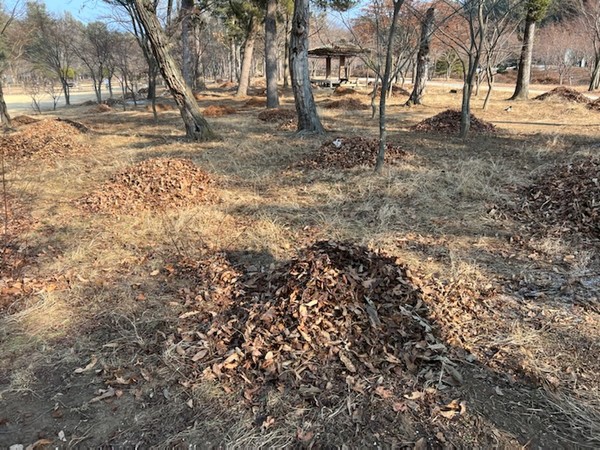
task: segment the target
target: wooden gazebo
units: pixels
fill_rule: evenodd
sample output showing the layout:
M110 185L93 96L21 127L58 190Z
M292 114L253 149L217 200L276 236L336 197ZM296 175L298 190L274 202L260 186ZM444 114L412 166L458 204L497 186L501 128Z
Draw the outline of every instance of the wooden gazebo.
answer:
M350 67L347 63L347 58L355 57L364 52L362 49L353 45L345 43L341 43L328 46L316 48L308 51L309 57L324 58L326 63L325 71L326 73L326 83L330 85L339 84L342 82L347 82L350 77ZM332 58L339 58L338 80L335 84L331 79L332 65Z

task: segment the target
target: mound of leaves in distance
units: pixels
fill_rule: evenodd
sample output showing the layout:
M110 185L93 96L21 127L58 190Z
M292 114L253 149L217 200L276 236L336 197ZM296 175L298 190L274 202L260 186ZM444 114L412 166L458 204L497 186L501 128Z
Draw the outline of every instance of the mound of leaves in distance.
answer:
M266 100L265 98L257 97L251 97L251 98L247 100L244 104L244 106L249 107L265 107L266 105Z
M590 103L590 101L587 97L575 90L562 86L560 86L550 91L540 95L534 98L534 100L546 101L549 100L557 100L577 103L586 104Z
M356 90L350 87L343 86L339 86L334 89L333 94L333 95L338 96L352 95L357 94Z
M0 144L3 148L7 157L46 159L50 160L84 152L89 148L82 140L80 135L82 131L70 121L48 119L31 122L26 126L21 128L16 132L0 136Z
M85 209L95 212L125 212L143 209L150 209L157 208L161 209L182 207L213 200L213 195L209 188L212 182L211 177L189 160L183 159L156 158L147 160L133 166L127 167L116 174L100 189L76 201Z
M211 105L204 109L203 114L207 117L219 117L227 115L235 114L237 111L233 108L229 106L225 105Z
M417 131L438 132L456 134L460 133L461 112L458 110L446 110L430 118L426 119L415 125L410 129ZM470 131L478 133L496 133L496 127L491 123L478 119L472 113L470 116Z
M379 143L378 139L355 136L353 137L338 137L332 140L325 141L317 151L311 154L296 165L298 168L317 169L346 169L364 165L374 165L379 149ZM396 159L404 157L409 154L401 148L390 143L387 143L385 156L387 162L392 162Z
M296 110L277 108L273 109L267 109L261 112L257 115L258 119L264 122L281 124L282 123L292 122L297 119Z
M395 95L401 95L410 96L411 93L403 87L395 85L392 85L392 94ZM377 91L377 92L378 97L381 93L381 86L378 86ZM373 91L372 91L368 94L371 96L373 95Z
M11 120L11 124L17 126L25 125L29 125L40 121L41 120L27 115L18 115L20 116L13 117Z
M558 165L537 177L532 185L523 192L524 198L515 214L520 219L524 214L530 223L564 232L576 232L595 237L600 239L600 163L598 159L587 158L582 160L565 165Z
M359 100L354 98L344 98L344 99L333 101L328 103L324 105L325 108L330 109L341 109L350 111L355 110L364 110L369 109L369 106L364 104Z
M301 251L296 259L250 276L236 289L229 308L219 311L182 314L179 329L182 334L179 354L193 364L193 371L202 378L247 388L243 395L249 400L256 391L273 384L302 391L311 396L326 392L343 392L349 389L362 393L375 391L391 380L407 380L406 384L387 384L390 390L412 389L417 381L433 380L443 363L453 365L446 356L447 348L432 335L419 290L412 281L409 271L392 258L352 244L321 241ZM233 275L228 275L227 282L232 285Z

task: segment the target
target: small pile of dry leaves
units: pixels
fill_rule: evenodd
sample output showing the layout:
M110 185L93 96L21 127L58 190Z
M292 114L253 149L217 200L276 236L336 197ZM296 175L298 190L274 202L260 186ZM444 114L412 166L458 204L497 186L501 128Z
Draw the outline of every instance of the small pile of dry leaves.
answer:
M524 193L525 198L516 213L520 215L524 214L535 223L542 226L557 229L563 232L576 232L600 238L600 160L588 158L569 164L554 167L538 177L534 182Z
M11 124L14 125L19 126L24 125L28 125L39 122L41 120L39 119L25 115L20 115L11 119Z
M392 85L392 95L401 95L410 96L411 93L403 87L395 85ZM381 93L381 86L378 86L377 91L377 92L378 97ZM371 96L373 95L373 91L372 91L368 94Z
M237 87L237 84L233 82L229 81L226 81L219 86L220 89L233 89Z
M257 97L251 97L251 98L247 100L244 104L244 106L249 107L265 107L266 105L266 100L265 98Z
M77 203L87 210L94 212L126 212L141 209L164 208L174 208L187 206L212 200L213 196L208 187L212 182L210 176L189 160L181 159L157 158L147 160L133 166L128 167L114 175L102 188L78 200Z
M600 98L590 102L587 106L590 110L596 111L600 111Z
M275 108L273 109L267 109L261 112L257 115L258 119L264 122L281 124L282 123L295 122L297 119L296 111L288 109Z
M352 244L321 241L302 251L297 258L263 273L259 273L246 279L227 310L209 314L183 315L180 328L185 336L180 353L194 363L196 372L204 378L249 387L248 396L272 382L304 390L311 396L326 390L339 392L351 389L360 392L375 390L388 377L413 381L431 379L438 375L441 364L453 364L446 358L446 347L436 340L426 319L420 291L413 283L408 270L392 258ZM407 385L398 385L391 389L406 390Z
M157 112L163 112L176 110L178 108L174 105L169 103L156 103L155 106ZM145 108L146 111L152 111L152 105L147 105Z
M8 157L24 158L28 159L33 158L50 159L80 153L86 150L87 146L83 142L80 135L80 130L69 121L48 119L30 122L28 126L21 129L17 132L0 136L0 146L2 146Z
M575 90L562 86L560 86L550 91L540 95L534 98L534 100L546 101L547 100L554 100L571 102L584 104L588 104L590 101L587 97Z
M333 94L333 95L338 96L352 95L357 94L356 90L352 88L343 86L339 86L334 89Z
M329 109L341 109L349 111L356 110L365 110L370 108L359 100L354 98L344 98L344 99L333 101L328 103L324 105L324 108Z
M332 140L325 141L318 150L297 164L298 168L319 169L346 169L364 165L374 165L379 151L379 143L378 139L357 136L353 137L338 137ZM387 163L391 163L395 160L407 156L408 152L397 146L387 142L385 155Z
M460 132L461 112L458 110L447 110L430 118L426 119L410 128L416 131L439 132L456 134ZM472 113L470 116L470 131L478 133L496 133L496 127L491 123L478 119Z
M233 108L229 106L225 105L211 105L204 109L203 114L207 117L219 117L227 115L235 114L237 111Z

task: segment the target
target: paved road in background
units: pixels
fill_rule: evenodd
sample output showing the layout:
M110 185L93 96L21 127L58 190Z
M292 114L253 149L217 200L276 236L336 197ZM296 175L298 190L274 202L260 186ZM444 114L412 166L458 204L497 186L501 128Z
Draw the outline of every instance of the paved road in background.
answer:
M34 114L31 97L25 94L5 94L4 98L7 104L8 110L10 115L21 114ZM71 104L76 105L88 100L95 100L95 95L93 91L86 91L78 92L71 92ZM46 96L41 99L40 103L43 112L47 112L52 111L52 100ZM64 107L65 103L62 96L57 105L57 108Z

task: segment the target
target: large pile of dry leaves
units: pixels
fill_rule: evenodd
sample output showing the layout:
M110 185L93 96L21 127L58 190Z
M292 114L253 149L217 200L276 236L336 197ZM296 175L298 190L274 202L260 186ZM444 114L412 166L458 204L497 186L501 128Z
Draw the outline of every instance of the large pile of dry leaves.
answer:
M273 384L303 390L312 395L327 391L338 392L350 389L360 392L371 391L391 380L407 380L407 384L392 385L390 389L411 392L417 380L430 380L438 376L441 364L453 364L446 358L446 347L437 341L428 322L420 291L413 283L409 271L392 258L352 244L321 241L300 252L299 256L289 262L250 276L240 283L235 272L217 260L202 267L202 273L208 273L211 281L200 287L199 310L182 314L179 328L182 332L179 353L192 364L197 375L209 380L219 380L227 384L245 386L247 395ZM206 288L221 284L220 293L235 296L227 309L206 312L202 304L213 295Z
M549 100L555 100L571 102L584 104L588 104L590 101L587 97L575 90L562 86L560 86L550 91L540 95L533 99L542 101Z
M189 160L183 159L155 158L147 160L133 166L128 167L114 175L102 188L78 200L79 204L86 209L95 212L126 212L141 209L164 208L174 208L187 206L211 200L213 196L208 187L212 182L211 177Z
M229 106L225 105L211 105L204 109L203 114L208 117L219 117L227 115L235 114L237 111L233 108Z
M325 108L330 109L341 109L349 111L358 110L364 110L369 109L369 106L364 104L359 100L354 98L345 98L340 100L332 101L324 105Z
M277 108L263 110L257 115L258 119L264 122L281 124L282 123L292 122L297 119L296 110Z
M82 141L81 135L81 130L71 122L60 120L49 119L43 120L27 121L27 125L21 128L16 132L0 136L0 145L3 149L7 157L27 158L53 159L83 152L87 149L87 145Z
M525 214L528 219L546 228L550 228L566 232L576 232L600 238L600 160L588 158L565 165L559 165L538 176L532 185L528 187L524 193L524 199L517 214Z
M325 141L317 151L309 155L297 164L298 168L319 169L346 169L364 165L374 165L379 149L379 143L378 139L355 136L353 137L338 137L334 139ZM407 156L408 152L397 146L387 142L385 156L387 162L392 162L396 159Z
M446 110L413 126L412 129L416 131L429 131L458 134L460 131L461 111L457 110ZM492 124L479 119L472 114L470 116L470 131L478 133L492 133L496 132L496 127Z

